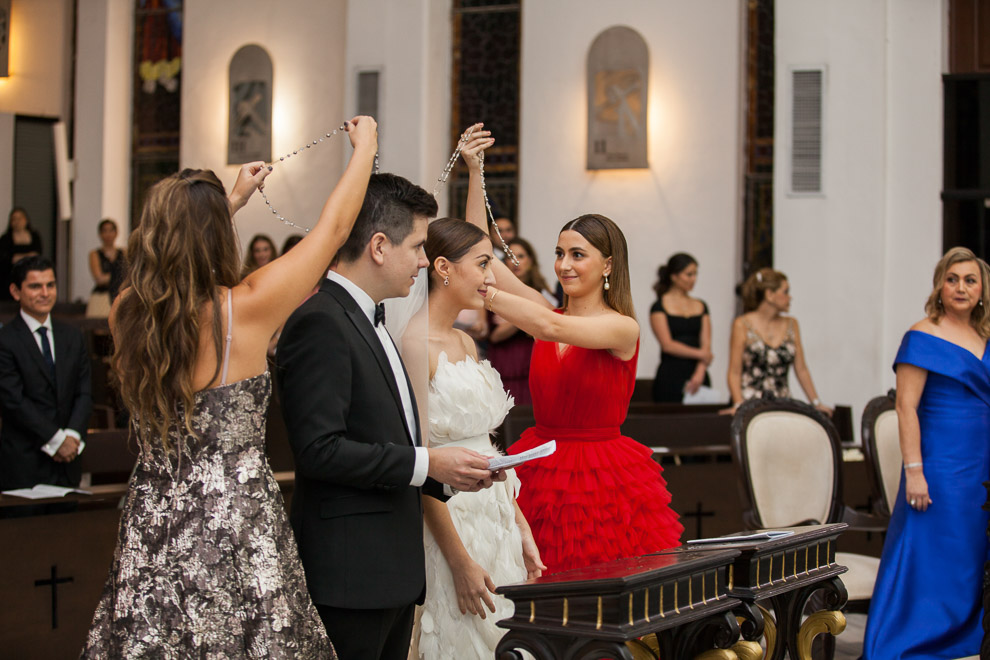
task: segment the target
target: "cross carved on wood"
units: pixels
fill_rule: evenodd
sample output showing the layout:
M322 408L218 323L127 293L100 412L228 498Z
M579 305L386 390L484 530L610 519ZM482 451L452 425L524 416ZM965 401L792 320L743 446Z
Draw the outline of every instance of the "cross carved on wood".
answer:
M58 625L58 620L57 589L59 584L69 583L73 581L73 577L57 577L57 565L52 565L50 571L50 579L39 579L34 582L35 587L44 586L51 586L51 606L52 630L57 629Z

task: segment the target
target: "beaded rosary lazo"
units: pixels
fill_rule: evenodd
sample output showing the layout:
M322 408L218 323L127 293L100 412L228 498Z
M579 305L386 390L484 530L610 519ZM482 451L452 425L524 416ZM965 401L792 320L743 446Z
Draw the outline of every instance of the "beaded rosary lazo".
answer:
M480 164L480 172L482 192L490 226L494 228L503 250L515 266L520 266L517 258L508 246L502 236L494 219L492 210L487 193L484 172L484 150L478 153ZM438 196L440 189L446 182L463 148L470 139L472 132L470 128L462 134L455 149L438 179L433 192L434 197Z
M482 192L490 225L494 228L503 249L514 265L518 266L519 262L502 237L494 218L492 210L487 193L484 174L484 152L480 151L479 155ZM446 183L453 168L464 146L470 138L472 131L468 130L461 136L453 153L436 183L433 193L434 197L438 196L441 187ZM277 162L281 163L292 157L335 137L339 132L346 132L347 128L346 122L338 128L279 158ZM308 233L310 228L299 225L279 214L266 194L263 185L258 189L266 204L279 221L285 225L295 227ZM376 175L379 171L379 156L376 151L373 170ZM269 166L274 165L274 160Z
M341 132L346 132L347 128L347 121L344 124L330 132L279 158L278 162L284 162L288 159L322 143L326 140L329 140ZM264 185L259 187L259 192L272 213L280 221L285 225L294 227L302 230L308 233L310 228L299 225L279 214L271 203L264 190ZM376 175L379 171L379 154L376 152L374 160L374 167L373 171ZM269 166L270 170L276 161L273 160Z

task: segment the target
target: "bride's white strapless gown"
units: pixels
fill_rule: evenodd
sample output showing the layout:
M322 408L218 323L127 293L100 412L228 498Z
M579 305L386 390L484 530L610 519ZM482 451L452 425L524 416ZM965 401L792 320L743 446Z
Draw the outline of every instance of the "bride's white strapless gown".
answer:
M514 401L504 389L499 375L487 361L477 362L469 357L457 363L449 362L445 353L441 353L428 395L430 447L462 446L489 456L500 455L490 441L490 432L499 427ZM470 613L462 615L459 609L451 570L427 525L425 536L427 590L420 621L419 656L426 660L463 660L469 658L492 658L497 644L506 631L495 626L497 621L512 616L514 605L504 597L493 595L496 613L487 612L487 619ZM460 493L448 500L447 506L456 529L470 557L488 572L496 586L524 581L527 575L522 555L521 536L515 520L514 500L520 485L514 470L508 470L507 480L475 493Z

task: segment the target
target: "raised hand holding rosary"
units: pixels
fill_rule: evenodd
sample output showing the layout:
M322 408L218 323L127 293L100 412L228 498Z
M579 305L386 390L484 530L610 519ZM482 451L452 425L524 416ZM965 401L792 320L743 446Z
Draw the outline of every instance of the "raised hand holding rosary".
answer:
M328 133L297 149L280 157L277 162L283 162L295 155L331 139L341 132L347 132L349 122L345 121L341 126ZM259 192L272 213L280 221L285 225L294 227L302 230L308 233L310 228L299 225L279 214L271 203L264 190L263 183L259 188ZM379 171L379 155L376 151L374 162L373 173L377 174ZM269 165L270 170L276 161L273 160Z
M480 171L482 192L490 225L494 228L503 250L515 266L520 266L517 258L508 246L502 236L494 219L492 210L487 193L484 172L484 150L478 153L480 165ZM455 148L442 173L438 178L434 188L433 195L437 197L442 186L446 183L453 168L464 147L470 139L474 125L462 134Z

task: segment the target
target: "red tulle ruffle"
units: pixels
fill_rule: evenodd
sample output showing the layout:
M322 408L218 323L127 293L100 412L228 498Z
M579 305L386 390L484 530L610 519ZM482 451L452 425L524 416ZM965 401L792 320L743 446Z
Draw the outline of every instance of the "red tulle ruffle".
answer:
M551 572L583 567L596 563L645 554L677 546L683 529L678 516L670 507L671 498L662 475L662 469L652 458L650 449L627 437L619 436L609 441L558 441L555 454L515 468L523 486L517 500L531 527L543 561ZM529 428L511 448L513 454L527 450L546 441Z

